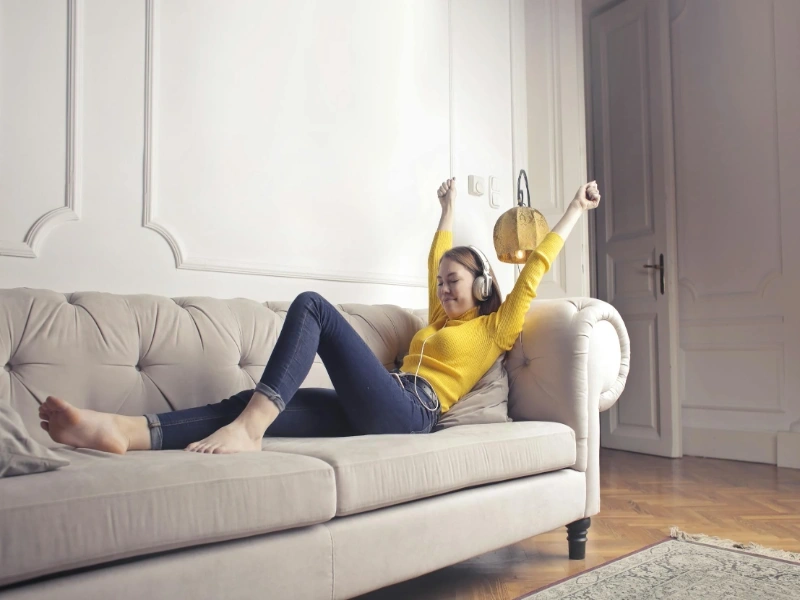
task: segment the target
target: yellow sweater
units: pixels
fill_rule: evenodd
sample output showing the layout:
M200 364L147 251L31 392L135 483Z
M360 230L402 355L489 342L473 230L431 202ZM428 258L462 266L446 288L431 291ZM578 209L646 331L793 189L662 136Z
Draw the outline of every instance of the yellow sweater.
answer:
M430 383L439 397L443 414L447 412L462 396L469 392L502 353L511 349L523 327L524 319L541 279L565 243L558 234L550 232L530 256L513 288L497 311L489 315L479 316L477 307L454 319L448 320L437 295L437 277L440 259L444 253L452 247L452 231L436 231L428 259L429 299L429 325L418 332L412 339L408 355L404 359L401 370L406 373L415 373L419 364L419 375ZM420 351L426 338L424 353L420 365Z

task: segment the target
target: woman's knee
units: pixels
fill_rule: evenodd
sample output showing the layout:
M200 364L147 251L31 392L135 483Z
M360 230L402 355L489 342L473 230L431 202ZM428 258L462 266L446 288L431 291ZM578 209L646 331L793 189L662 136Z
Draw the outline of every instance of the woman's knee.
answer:
M293 303L296 303L306 305L315 304L325 299L319 293L311 291L307 291L299 294L295 299Z

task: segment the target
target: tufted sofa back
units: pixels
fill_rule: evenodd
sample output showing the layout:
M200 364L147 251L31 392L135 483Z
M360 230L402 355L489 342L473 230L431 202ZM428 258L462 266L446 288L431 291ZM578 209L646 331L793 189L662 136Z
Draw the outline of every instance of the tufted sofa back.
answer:
M261 303L244 299L223 300L205 297L170 298L148 295L117 295L94 292L64 294L45 290L11 289L0 291L0 392L0 402L10 402L23 419L31 435L48 446L53 444L39 426L38 405L49 395L60 396L83 408L133 415L186 408L218 401L244 389L252 389L261 375L281 329L289 303ZM348 304L337 307L388 369L399 365L415 332L425 324L420 311L415 313L390 305L379 306ZM303 387L331 387L330 381L318 357Z

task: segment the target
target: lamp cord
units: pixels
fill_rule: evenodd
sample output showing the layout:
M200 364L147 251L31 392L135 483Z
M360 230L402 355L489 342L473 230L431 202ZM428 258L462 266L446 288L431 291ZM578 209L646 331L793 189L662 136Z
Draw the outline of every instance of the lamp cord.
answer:
M524 197L521 186L521 181L523 177L525 181L525 190L527 193L527 205L530 209L530 195L528 179L526 171L522 168L518 176L517 187L517 196L518 206L524 206Z
M531 360L525 353L524 346L522 338L522 331L520 331L519 336L520 347L523 355L524 360L526 365L530 364ZM521 268L519 264L514 264L517 272L517 280L521 273Z

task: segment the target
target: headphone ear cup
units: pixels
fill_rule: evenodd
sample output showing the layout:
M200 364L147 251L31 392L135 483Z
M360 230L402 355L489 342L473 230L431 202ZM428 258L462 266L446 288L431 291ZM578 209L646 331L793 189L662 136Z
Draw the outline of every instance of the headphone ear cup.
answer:
M483 276L479 276L474 279L473 285L473 295L476 300L481 301L485 301L488 297L485 290L486 278Z

